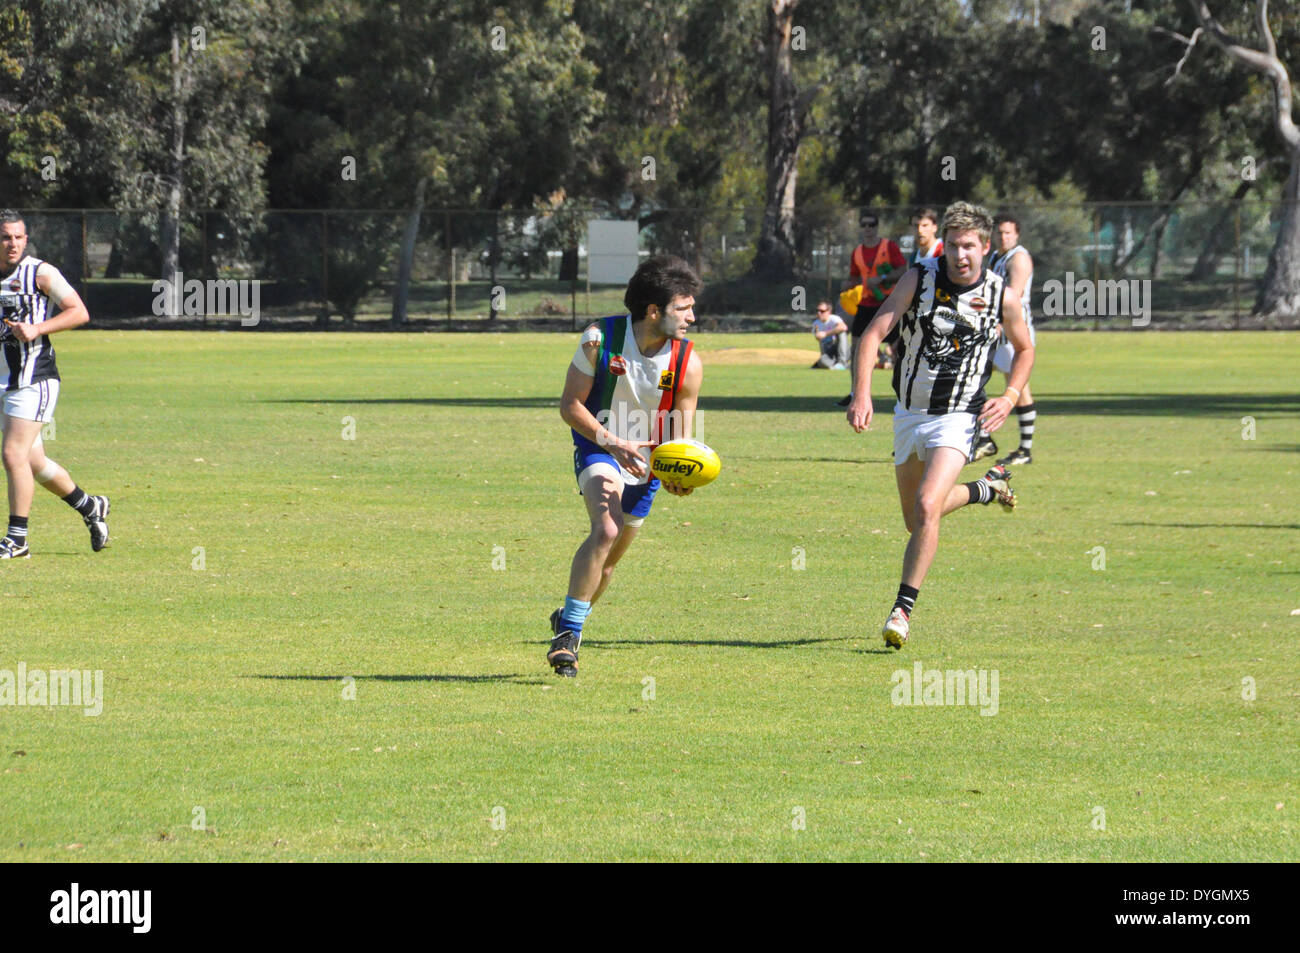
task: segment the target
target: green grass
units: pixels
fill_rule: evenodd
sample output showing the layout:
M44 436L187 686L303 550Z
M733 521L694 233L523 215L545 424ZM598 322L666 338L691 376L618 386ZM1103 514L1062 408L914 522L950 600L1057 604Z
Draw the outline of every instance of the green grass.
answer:
M113 495L112 545L92 556L80 520L42 490L32 513L32 560L3 565L10 623L0 641L0 667L103 669L104 713L0 706L0 860L505 859L1295 860L1300 804L1294 757L1300 741L1300 546L1294 497L1300 438L1296 336L1276 333L1079 335L1039 333L1037 462L1016 474L1022 504L1012 517L979 507L949 516L903 653L885 654L878 633L896 587L904 539L890 462L888 380L876 379L878 425L854 436L831 401L846 391L845 373L812 373L809 335L699 336L707 364L699 429L724 459L721 479L685 500L663 495L589 624L577 681L553 678L543 661L547 614L557 605L586 522L572 482L570 441L554 407L574 336L86 332L59 339L64 385L51 452L87 490ZM891 674L920 660L926 668L998 670L1000 708L892 706ZM801 365L722 364L725 346L807 350ZM1243 700L1243 678L1255 679L1257 699Z

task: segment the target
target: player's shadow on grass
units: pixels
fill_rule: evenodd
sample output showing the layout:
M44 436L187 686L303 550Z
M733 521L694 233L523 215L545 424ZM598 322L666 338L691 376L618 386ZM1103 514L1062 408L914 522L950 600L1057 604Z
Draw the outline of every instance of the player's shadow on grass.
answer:
M305 404L336 404L349 405L380 404L426 406L501 408L531 408L546 409L558 407L558 394L541 396L506 396L351 398L330 397L310 398L287 398L259 400L259 403ZM836 406L834 400L827 397L768 395L744 396L706 396L700 400L700 409L755 412L812 413L832 411L842 417L845 410ZM891 396L888 407L891 413L893 404Z
M1265 395L1173 393L1169 394L1079 393L1054 393L1037 399L1043 413L1059 415L1210 416L1238 415L1283 415L1300 413L1300 394L1271 394ZM558 405L558 394L534 396L396 397L387 398L361 397L282 398L257 401L261 403L362 405L377 404L518 409L522 408L549 409ZM766 394L760 395L706 395L700 399L700 410L713 411L794 413L802 414L834 412L842 417L845 412L826 396ZM888 423L892 418L893 396L875 395L876 422Z
M517 674L462 675L416 674L327 675L278 675L257 674L244 677L271 680L291 680L339 682L349 676L356 681L423 682L480 683L498 682L525 685L544 685L547 681Z
M1300 394L1271 394L1265 395L1176 393L1168 394L1079 393L1051 393L1036 399L1041 413L1053 415L1087 415L1184 416L1261 415L1294 414L1300 412Z
M869 464L892 463L892 458L874 457L849 458L837 457L763 457L747 456L746 459L752 462L760 462L764 463L773 462L820 463L842 463L858 465Z
M537 409L557 408L559 404L559 394L554 396L536 397L519 396L511 397L452 397L445 398L431 397L425 398L405 397L383 398L339 398L335 397L259 400L260 403L300 404L331 404L352 405L381 404L423 406L471 407L494 408Z
M847 637L839 638L810 638L773 641L682 639L583 639L584 646L611 648L632 646L649 647L664 645L669 646L709 647L772 648L792 648L821 643L849 641Z
M1184 528L1191 529L1214 528L1278 529L1300 530L1300 524L1232 523L1162 523L1125 521L1125 525L1170 528Z

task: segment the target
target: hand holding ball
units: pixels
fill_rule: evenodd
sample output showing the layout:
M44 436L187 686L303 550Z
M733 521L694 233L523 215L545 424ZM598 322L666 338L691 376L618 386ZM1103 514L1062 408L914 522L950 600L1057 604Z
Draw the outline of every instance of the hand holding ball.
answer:
M702 442L692 439L679 439L660 444L652 451L650 463L651 475L664 481L674 482L685 488L691 489L711 483L720 474L721 462L718 454Z

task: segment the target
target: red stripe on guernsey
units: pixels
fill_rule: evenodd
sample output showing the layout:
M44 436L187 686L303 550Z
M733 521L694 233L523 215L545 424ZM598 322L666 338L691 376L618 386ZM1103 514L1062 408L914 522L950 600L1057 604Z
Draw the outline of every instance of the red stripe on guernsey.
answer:
M677 394L680 388L693 346L692 342L688 338L683 341L684 346L677 360L672 390L674 406L675 406Z
M664 421L674 402L678 383L675 376L672 387L663 391L660 403L656 413L656 421L654 439L656 445L664 441L663 429ZM681 342L673 339L668 365L671 370L676 368Z

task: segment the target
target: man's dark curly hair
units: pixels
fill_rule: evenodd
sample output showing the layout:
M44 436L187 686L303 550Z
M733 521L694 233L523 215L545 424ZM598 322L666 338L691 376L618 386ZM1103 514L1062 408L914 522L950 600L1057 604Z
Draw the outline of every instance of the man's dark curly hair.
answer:
M624 303L633 321L643 320L650 305L656 305L662 312L675 296L696 296L702 288L702 282L692 267L683 259L669 255L657 255L649 258L641 263L629 282L624 297Z

